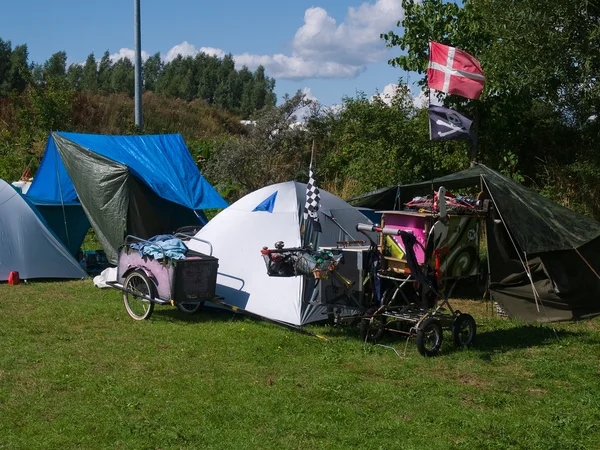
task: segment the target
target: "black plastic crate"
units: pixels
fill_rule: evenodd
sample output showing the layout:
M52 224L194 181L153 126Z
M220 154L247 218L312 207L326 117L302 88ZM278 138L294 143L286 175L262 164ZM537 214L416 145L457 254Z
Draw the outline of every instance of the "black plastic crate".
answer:
M182 302L198 300L200 301L212 299L215 295L218 266L218 258L205 255L199 256L188 257L184 260L178 260L175 264L173 300L178 303Z

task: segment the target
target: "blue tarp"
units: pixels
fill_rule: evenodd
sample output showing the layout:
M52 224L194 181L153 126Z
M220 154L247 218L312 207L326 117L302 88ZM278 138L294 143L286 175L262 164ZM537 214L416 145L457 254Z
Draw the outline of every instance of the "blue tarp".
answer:
M177 134L117 136L84 134L62 132L50 134L43 159L27 195L40 199L61 202L77 201L77 196L73 184L62 162L52 134L57 134L95 153L127 166L132 174L140 179L161 197L191 209L196 210L211 208L224 208L229 205L201 175L181 136Z

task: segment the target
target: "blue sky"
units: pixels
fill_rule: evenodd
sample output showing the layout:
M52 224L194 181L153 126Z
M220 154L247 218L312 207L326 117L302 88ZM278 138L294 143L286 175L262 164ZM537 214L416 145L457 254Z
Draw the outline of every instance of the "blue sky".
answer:
M245 64L253 70L260 64L264 65L269 76L276 79L276 92L279 99L286 93L292 94L300 89L327 106L339 103L344 95L354 96L358 90L370 95L388 90L406 73L387 64L387 60L398 55L399 49L387 49L378 34L394 29L398 33L396 23L402 16L401 0L298 0L291 2L280 0L230 0L226 1L158 0L141 0L142 20L142 50L148 54L160 52L166 62L178 54L191 55L200 50L219 55L233 53L238 68ZM42 62L58 51L66 50L69 63L82 63L92 51L98 58L107 50L116 58L133 55L133 1L117 0L86 1L80 0L26 1L5 1L0 16L0 37L14 45L27 43L31 61Z

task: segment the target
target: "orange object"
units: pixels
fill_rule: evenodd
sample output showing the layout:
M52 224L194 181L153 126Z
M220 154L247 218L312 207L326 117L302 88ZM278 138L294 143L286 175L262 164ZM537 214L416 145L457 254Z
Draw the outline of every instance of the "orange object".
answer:
M20 283L19 274L19 273L15 271L11 271L9 275L8 282L9 285L17 285Z

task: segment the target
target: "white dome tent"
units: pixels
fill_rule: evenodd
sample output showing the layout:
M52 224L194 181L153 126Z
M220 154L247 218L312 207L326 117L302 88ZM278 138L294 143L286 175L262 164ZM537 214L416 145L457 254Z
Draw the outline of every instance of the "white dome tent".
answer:
M214 256L219 258L219 273L217 281L217 295L223 296L226 303L272 320L298 325L326 319L326 311L323 307L308 304L308 299L312 293L313 281L301 276L287 278L279 277L269 277L260 251L265 246L272 248L275 242L283 241L286 247L300 247L303 243L301 232L306 191L306 184L291 181L268 186L247 195L221 212L196 234L197 238L211 242ZM322 232L316 234L308 224L303 242L311 242L315 249L321 246L335 246L338 241L364 240L364 236L355 230L356 223L370 223L368 219L356 209L335 195L321 190L319 216ZM207 245L191 239L187 244L191 249L207 253Z
M88 276L69 252L30 205L11 185L0 179L0 281L7 281L11 271L19 272L20 279L45 278L84 278Z

